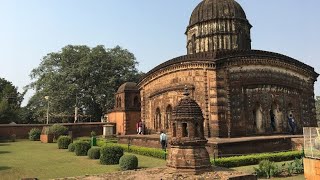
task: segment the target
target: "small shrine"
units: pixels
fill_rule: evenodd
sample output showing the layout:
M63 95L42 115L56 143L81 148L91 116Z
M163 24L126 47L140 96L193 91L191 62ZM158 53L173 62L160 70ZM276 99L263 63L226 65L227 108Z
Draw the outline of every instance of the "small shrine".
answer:
M203 115L201 109L195 100L190 97L186 88L184 94L185 97L180 100L178 104L173 110L173 115L171 123L171 139L170 143L171 147L169 151L167 162L167 166L179 170L183 172L192 172L196 174L205 171L211 170L211 167L209 155L205 147L207 141L204 135L204 126L203 128L204 120Z

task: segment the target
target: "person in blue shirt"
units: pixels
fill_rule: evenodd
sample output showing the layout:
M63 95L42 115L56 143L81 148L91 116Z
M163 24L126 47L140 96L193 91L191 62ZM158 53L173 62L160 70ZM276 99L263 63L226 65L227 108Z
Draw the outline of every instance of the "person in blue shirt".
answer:
M167 145L167 136L162 130L160 133L160 142L163 150L165 150Z

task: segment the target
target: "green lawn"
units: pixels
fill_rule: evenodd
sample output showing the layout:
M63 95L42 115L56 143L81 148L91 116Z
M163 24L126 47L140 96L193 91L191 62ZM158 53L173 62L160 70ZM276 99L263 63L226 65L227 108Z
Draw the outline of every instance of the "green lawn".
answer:
M246 172L252 174L250 173L254 173L254 168L252 167L258 167L258 165L249 165L251 166L246 166L231 168L238 171ZM278 180L282 179L291 180L303 180L305 179L303 174L299 175L295 175L291 177L289 177L283 178L285 177L277 178L273 178L271 179ZM291 162L293 161L286 161L284 162L276 162L276 163L280 168L281 166L281 165L285 163Z
M45 179L78 176L89 174L98 174L116 171L120 170L118 165L101 165L98 160L91 160L86 157L82 157L76 156L72 153L65 150L59 150L56 143L52 144L44 144L38 141L35 142L25 140L11 143L0 143L0 179L5 180L26 178L27 177L36 177L40 179ZM158 167L165 166L165 161L160 159L137 155L139 162L139 167L141 168Z

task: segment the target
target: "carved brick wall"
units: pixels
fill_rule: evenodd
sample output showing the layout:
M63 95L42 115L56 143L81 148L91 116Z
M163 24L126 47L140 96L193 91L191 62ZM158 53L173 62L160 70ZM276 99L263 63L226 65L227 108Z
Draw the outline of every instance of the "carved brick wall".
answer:
M260 135L279 133L289 133L288 118L289 114L293 114L297 126L296 133L301 134L303 126L312 126L316 125L314 109L314 98L312 77L305 74L301 71L294 70L287 66L277 63L272 59L252 59L248 58L245 62L233 64L229 64L226 71L220 74L228 74L228 88L225 85L224 89L228 89L230 115L226 121L227 125L228 133L220 131L220 136L233 137L237 136ZM275 116L275 125L276 129L272 128L271 123L270 110ZM257 126L257 111L261 112L261 124ZM223 118L220 118L221 124L223 124Z
M288 124L287 119L288 113L292 111L297 125L297 133L302 133L302 126L316 126L314 91L314 83L319 75L314 72L313 68L289 57L278 54L268 52L249 50L251 51L238 51L218 52L215 54L199 54L184 56L165 62L149 72L139 84L141 99L141 118L145 123L149 133L154 133L167 128L164 124L166 115L166 109L169 105L173 108L182 97L182 95L185 84L191 92L191 96L198 103L202 110L204 118L204 131L206 137L233 137L257 135L266 135L284 133L288 133ZM275 113L275 119L276 129L271 129L270 109ZM156 118L160 119L162 126L155 126ZM259 119L254 111L259 106ZM156 116L158 108L161 115L160 117Z
M142 118L145 122L147 129L151 129L153 133L161 130L166 129L165 123L166 119L166 110L168 106L174 107L183 96L183 91L186 85L191 92L191 97L195 99L200 106L203 112L205 120L204 124L206 136L210 135L211 129L209 119L218 113L210 113L215 111L215 107L210 105L216 102L215 79L215 72L209 64L188 63L170 67L172 71L157 72L155 77L146 83L141 85L141 90L140 94L142 98ZM157 109L160 110L160 115L161 125L159 126L156 122L160 119L157 115ZM216 121L217 117L215 117Z

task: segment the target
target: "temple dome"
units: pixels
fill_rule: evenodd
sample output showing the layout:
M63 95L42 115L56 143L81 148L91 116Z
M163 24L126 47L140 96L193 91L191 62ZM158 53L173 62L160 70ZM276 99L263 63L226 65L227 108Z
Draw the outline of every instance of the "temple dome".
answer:
M251 43L250 30L252 26L247 19L244 11L242 7L234 0L202 0L193 11L190 18L189 24L186 31L187 39L187 48L188 54L193 54L203 52L213 52L221 50L247 50L251 49Z
M191 26L195 24L207 21L214 19L233 18L241 19L246 20L246 15L240 4L233 0L203 0L194 10L192 13L191 18L190 16L189 26Z
M126 91L134 91L138 90L137 84L133 82L127 82L123 84L118 88L117 93L122 93Z

